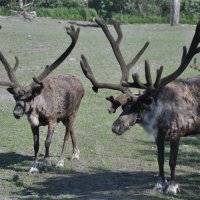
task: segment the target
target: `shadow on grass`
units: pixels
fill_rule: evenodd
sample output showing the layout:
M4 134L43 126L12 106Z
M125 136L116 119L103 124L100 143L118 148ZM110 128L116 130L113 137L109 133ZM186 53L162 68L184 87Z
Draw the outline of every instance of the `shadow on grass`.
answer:
M34 195L39 199L66 199L67 197L71 199L87 200L92 199L111 199L115 200L120 199L150 199L148 192L144 194L144 190L152 190L155 178L151 172L116 172L105 170L95 169L93 173L86 173L74 172L63 174L57 174L56 177L51 177L46 179L42 182L36 182L30 187L23 186L24 190L20 192L21 199L28 199Z
M188 167L200 166L200 154L199 150L200 144L200 136L192 136L194 137L189 137L181 138L180 143L178 155L177 160L177 164ZM157 163L157 148L155 142L149 141L139 140L135 141L145 146L146 145L151 147L151 146L155 147L154 149L150 149L146 150L142 149L138 149L139 154L140 153L144 160L148 160L153 161L153 159L150 159L152 155L155 156L156 161ZM170 148L169 141L165 141L165 162L170 159L169 158L170 154L169 155Z
M32 160L32 157L30 156L23 155L13 152L9 152L7 153L0 153L0 167L4 169L12 169L13 167L13 165L18 164L24 161L28 161Z
M174 197L170 195L165 194L161 194L153 191L152 189L156 181L155 175L151 172L145 172L141 171L133 172L123 172L119 171L115 172L106 170L95 169L94 173L86 173L74 172L63 174L57 174L56 177L51 177L46 179L42 182L35 182L31 187L27 187L21 183L15 182L22 185L24 189L18 194L20 197L19 199L37 199L42 199L46 200L55 199L64 199L93 200L131 200L135 199L144 200L149 199L147 200L155 199L159 200L164 199L182 199L187 200L191 198L195 200L199 199L200 192L198 186L200 183L199 179L196 174L192 174L184 176L180 181L181 193ZM189 179L192 182L188 182Z

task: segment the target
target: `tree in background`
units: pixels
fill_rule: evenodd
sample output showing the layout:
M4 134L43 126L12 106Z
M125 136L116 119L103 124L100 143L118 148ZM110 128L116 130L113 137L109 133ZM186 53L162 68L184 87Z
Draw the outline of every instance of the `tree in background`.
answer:
M170 3L170 23L173 27L173 25L177 25L179 24L180 12L180 0L171 0Z
M29 13L31 10L35 10L38 12L38 16L46 17L50 17L63 19L84 20L91 20L94 16L98 16L105 19L109 23L113 19L119 20L123 23L171 23L171 25L179 24L179 16L181 11L180 23L195 23L199 20L200 16L200 0L136 0L22 0L25 6L26 5L34 1L28 10L24 7ZM19 0L0 0L0 15L10 15L10 10L19 11Z

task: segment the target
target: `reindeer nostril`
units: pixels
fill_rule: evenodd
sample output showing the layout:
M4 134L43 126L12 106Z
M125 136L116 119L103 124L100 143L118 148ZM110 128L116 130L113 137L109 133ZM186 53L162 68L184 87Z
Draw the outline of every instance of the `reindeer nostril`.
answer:
M116 133L119 128L118 126L114 126L113 124L112 128L112 132Z
M121 135L121 126L119 125L113 125L112 128L112 132L119 135L120 133Z
M20 117L17 113L13 112L14 117L17 119L21 118Z

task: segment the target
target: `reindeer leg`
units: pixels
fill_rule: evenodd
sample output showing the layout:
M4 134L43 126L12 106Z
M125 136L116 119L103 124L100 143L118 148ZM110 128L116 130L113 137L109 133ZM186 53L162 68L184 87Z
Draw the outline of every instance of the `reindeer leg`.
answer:
M72 127L70 132L72 143L73 148L73 152L71 160L75 160L75 159L79 160L79 156L80 152L77 146L75 137L73 127Z
M180 191L179 185L175 182L175 171L177 156L178 156L179 142L180 138L179 138L175 140L170 140L170 157L169 164L171 172L171 179L170 181L166 192L171 194L176 195L178 191L179 193Z
M156 191L163 192L166 186L166 180L164 176L164 137L160 137L158 133L158 137L156 138L157 150L157 156L159 168L159 173L158 180L155 186L154 185L154 190Z
M73 149L73 153L72 158L74 157L75 158L79 158L79 151L77 147L76 148L76 143L73 130L73 125L76 115L76 114L77 113L73 112L68 119L68 121L64 123L66 127L66 132L64 138L63 146L62 150L61 155L57 164L57 167L63 167L64 165L65 155L67 144L68 138L69 140L69 135L71 136Z
M51 160L49 154L49 150L51 142L52 137L54 132L56 123L51 121L50 121L48 125L47 138L46 136L45 147L45 154L43 164L45 171L48 170L49 167L51 167Z
M67 122L66 124L65 122L66 128L66 130L63 143L62 151L58 162L56 166L57 167L64 167L65 154L67 145L67 142L69 138L70 131L69 126L69 122Z
M33 127L31 126L32 131L33 135L34 147L34 161L30 170L29 169L29 173L32 173L39 172L39 166L38 159L39 143L39 127Z

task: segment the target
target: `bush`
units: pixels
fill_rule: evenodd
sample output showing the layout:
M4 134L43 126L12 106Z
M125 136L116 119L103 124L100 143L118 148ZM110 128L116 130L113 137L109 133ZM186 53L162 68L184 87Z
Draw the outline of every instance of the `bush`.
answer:
M88 0L89 4L88 14L86 11L85 4L85 0L38 0L34 1L34 5L29 10L36 10L38 16L45 17L50 17L58 19L77 20L92 20L93 17L97 17L97 13L101 18L104 18L107 22L111 22L112 19L117 19L124 23L169 23L170 7L170 1L168 0L117 0ZM195 24L200 18L200 0L182 0L181 3L180 19L180 23L186 23ZM8 0L0 0L0 15L10 15L9 11L10 7ZM13 0L13 10L17 10L19 4L18 0ZM26 0L26 3L33 1L31 0Z
M86 20L86 9L82 8L38 8L36 11L38 16L43 17L50 17L56 19L74 20ZM95 10L93 9L88 9L88 13L87 20L92 20L93 17L97 17L97 14Z
M0 7L0 15L5 16L11 15L10 14L9 10L4 7Z
M169 21L169 16L162 17L160 16L139 16L139 15L137 16L125 14L116 13L112 15L112 19L109 19L108 21L110 24L113 19L118 20L125 24L130 24L147 23L169 23L170 19Z

